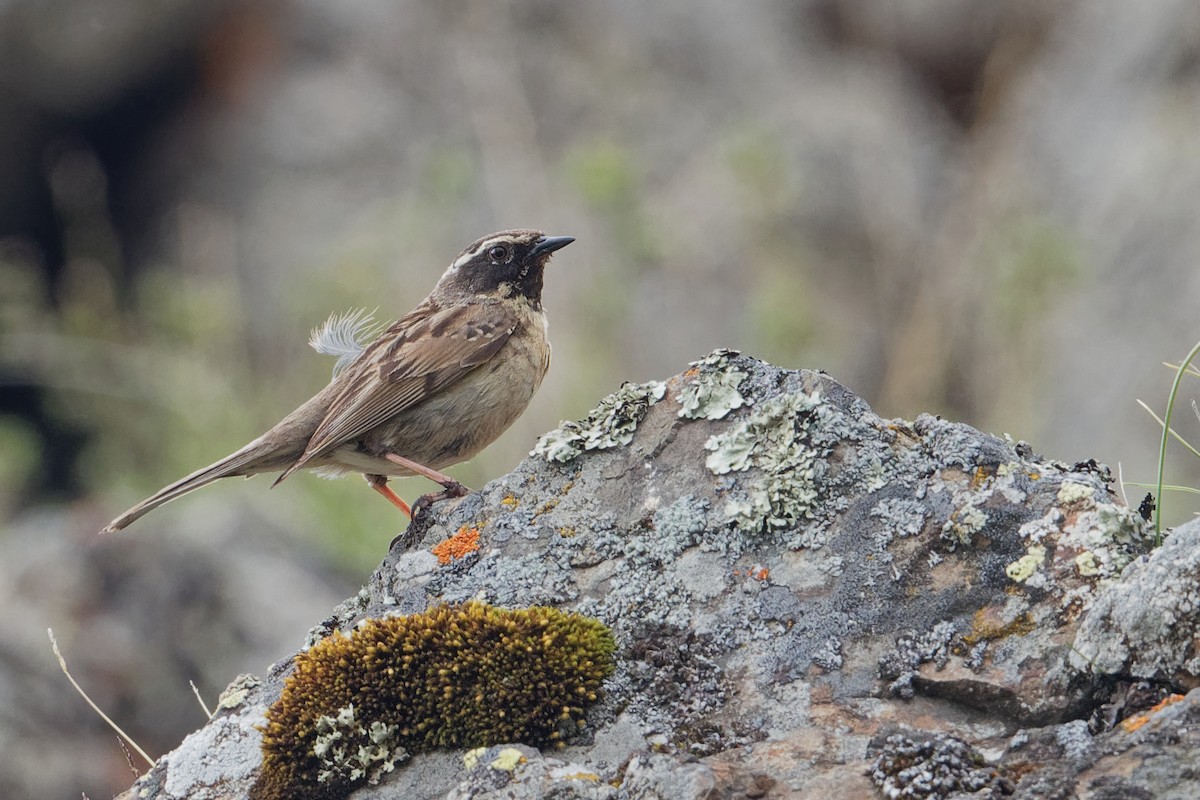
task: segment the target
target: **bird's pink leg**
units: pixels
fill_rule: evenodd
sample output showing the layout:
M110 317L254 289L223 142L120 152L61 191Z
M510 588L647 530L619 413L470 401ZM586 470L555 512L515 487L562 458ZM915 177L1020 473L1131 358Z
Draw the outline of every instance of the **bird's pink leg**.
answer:
M365 475L368 485L387 499L411 519L413 515L413 513L409 505L394 492L391 488L387 486L387 477L380 475Z
M444 491L423 495L412 507L413 518L424 509L441 500L465 496L470 490L460 482L435 470L393 453L388 453L383 456L388 460L417 474L421 475L442 486Z

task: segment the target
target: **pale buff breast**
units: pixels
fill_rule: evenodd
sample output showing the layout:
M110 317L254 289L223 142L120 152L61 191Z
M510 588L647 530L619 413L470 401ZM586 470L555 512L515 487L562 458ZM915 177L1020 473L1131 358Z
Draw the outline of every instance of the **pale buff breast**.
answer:
M436 470L471 459L508 429L525 410L548 370L550 357L546 318L543 312L530 310L501 350L491 359L451 386L367 434L358 442L338 448L325 460L328 466L366 474L407 475L412 473L378 455L387 450Z

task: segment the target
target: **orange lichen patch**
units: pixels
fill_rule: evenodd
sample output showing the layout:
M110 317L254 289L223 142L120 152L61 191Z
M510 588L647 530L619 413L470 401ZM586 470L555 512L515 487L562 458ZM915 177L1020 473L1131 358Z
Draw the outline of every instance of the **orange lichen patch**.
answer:
M1154 706L1148 711L1151 713L1155 713L1169 706L1179 702L1185 699L1185 695L1181 694L1171 694Z
M1167 707L1183 700L1185 696L1181 694L1173 694L1168 696L1145 712L1122 721L1121 725L1124 730L1129 733L1133 733L1145 725L1155 713L1162 710Z
M685 378L690 378L694 377L699 374L700 370L698 368L694 367L685 371L682 375Z
M766 581L769 577L769 569L764 567L754 567L743 571L743 570L734 569L731 574L736 578L746 577L761 581Z
M520 502L514 495L508 494L499 502L504 506L510 510L516 508Z
M1122 721L1121 725L1125 732L1132 733L1136 731L1146 724L1149 720L1150 714L1141 714Z
M432 552L438 559L439 563L444 565L478 550L479 544L480 532L478 528L462 526L457 533L432 548Z

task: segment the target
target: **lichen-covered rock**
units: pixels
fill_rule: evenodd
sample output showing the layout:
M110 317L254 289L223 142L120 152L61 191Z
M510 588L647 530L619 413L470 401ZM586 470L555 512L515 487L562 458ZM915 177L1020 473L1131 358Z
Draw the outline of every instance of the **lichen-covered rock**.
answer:
M1100 674L1120 674L1172 682L1181 687L1194 688L1200 685L1200 524L1190 523L1169 535L1162 546L1149 556L1129 566L1121 581L1114 583L1098 597L1075 638L1071 659L1076 668Z
M972 791L1021 793L1024 773L1004 766L1036 754L1022 742L1054 742L1058 753L1089 754L1164 694L1121 690L1137 662L1131 633L1123 651L1098 649L1088 665L1071 659L1083 619L1112 603L1153 543L1147 524L1117 500L1107 471L1093 461L1069 466L1036 456L1030 448L925 414L913 422L881 419L860 399L823 373L785 370L720 350L666 382L623 387L586 418L550 433L515 471L461 500L436 505L400 537L366 588L314 631L314 642L369 618L420 612L434 605L476 600L503 607L555 606L599 620L614 633L615 669L582 729L552 756L500 758L503 748L467 765L455 751L417 754L360 796L420 798L552 796L627 800L657 796L875 797L882 791L937 798ZM1168 610L1188 620L1183 603L1197 587L1195 571L1180 570L1167 581L1178 601ZM1155 662L1154 678L1175 681L1195 653L1185 649ZM1197 544L1176 534L1177 562L1196 557ZM263 696L278 695L286 664L268 675ZM470 546L439 559L464 531L471 532ZM1180 626L1164 625L1155 634L1180 639ZM1029 773L1049 776L1049 761L1037 761ZM926 792L927 771L943 774Z
M1013 787L994 768L987 766L983 755L962 740L943 734L914 740L905 735L894 734L886 738L871 768L871 776L886 798L922 798L960 794L973 795L986 790L992 797L1010 795Z

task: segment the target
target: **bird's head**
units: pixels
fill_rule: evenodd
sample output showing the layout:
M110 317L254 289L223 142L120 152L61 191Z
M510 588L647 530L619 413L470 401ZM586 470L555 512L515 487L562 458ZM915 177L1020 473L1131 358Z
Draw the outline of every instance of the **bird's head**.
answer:
M574 241L573 237L547 237L540 231L519 229L499 232L481 238L464 249L439 281L435 292L458 296L493 296L506 297L523 296L535 305L540 305L544 267L553 253Z

